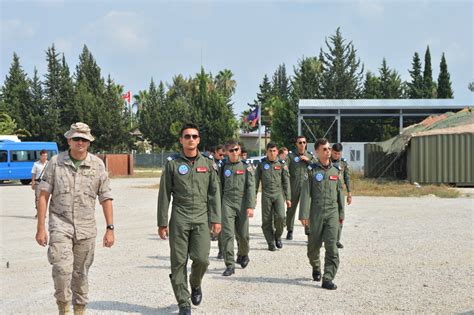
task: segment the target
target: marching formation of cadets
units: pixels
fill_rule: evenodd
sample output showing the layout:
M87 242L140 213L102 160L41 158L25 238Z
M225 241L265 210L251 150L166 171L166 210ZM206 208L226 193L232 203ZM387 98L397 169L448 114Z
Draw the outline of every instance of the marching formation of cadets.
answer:
M270 142L266 147L266 156L254 166L247 158L247 154L237 140L215 147L210 156L199 153L200 134L197 125L187 124L180 131L181 152L170 157L163 169L159 189L157 211L158 233L161 239L169 239L171 270L169 277L181 314L191 314L191 304L200 305L203 296L201 284L209 264L211 238L218 240L218 258L223 259L226 267L223 277L235 274L236 264L245 269L249 264L249 219L254 216L257 193L261 185L261 200L262 230L270 252L284 248L282 238L286 226L286 241L293 239L296 210L299 204L298 218L305 228L308 242L307 253L314 281L322 281L322 288L333 290L337 288L333 281L339 265L338 248L344 248L340 241L344 212L343 182L348 192L347 203L351 203L348 163L341 157L342 145L336 143L331 147L326 139L317 139L314 154L306 150L306 137L298 136L295 142L296 150L291 152ZM102 246L111 248L115 241L111 186L103 161L88 151L93 138L89 125L77 121L64 135L68 142L69 149L52 158L45 167L38 189L36 242L41 246L48 247L48 259L52 267L56 301L60 315L70 314L71 303L75 315L85 315L88 300L88 272L93 262L97 229L94 213L96 199L101 203L106 223ZM320 250L323 244L325 248L324 270L320 260ZM191 293L188 288L187 260L192 259L189 281ZM49 223L47 232L45 221L49 202ZM234 247L234 238L237 242L237 254Z
M347 190L347 204L352 203L348 163L342 156L342 145L337 143L331 146L325 138L315 141L315 153L307 151L307 142L305 136L298 136L295 142L296 150L292 152L271 142L266 145L266 156L255 165L247 159L247 151L235 140L213 147L209 155L201 154L197 148L200 141L199 128L193 124L183 126L180 135L181 152L169 158L162 174L157 208L158 232L162 240L169 237L171 268L170 278L179 309L179 314L191 314L191 303L198 306L202 300L201 282L209 264L210 240L218 240L218 259L223 259L226 268L222 276L232 276L235 272L237 263L242 268L249 266L249 219L254 216L257 193L261 185L261 201L262 229L269 251L273 252L283 248L282 236L286 225L286 241L293 240L296 212L299 204L298 218L304 227L307 238L307 256L312 267L312 277L314 281L322 281L321 287L330 290L335 290L338 286L333 282L339 265L338 249L343 248L340 238L344 219L344 201L343 183ZM192 261L190 279L191 293L188 289L187 261L189 257ZM325 259L323 268L320 259L320 250L324 243ZM173 196L170 219L167 212ZM237 244L237 254L234 247L234 238Z

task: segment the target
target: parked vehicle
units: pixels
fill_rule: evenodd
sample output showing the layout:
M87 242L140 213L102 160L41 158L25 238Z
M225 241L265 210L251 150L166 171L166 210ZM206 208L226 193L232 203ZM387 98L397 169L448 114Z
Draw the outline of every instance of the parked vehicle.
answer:
M22 184L27 185L31 182L31 170L35 161L39 160L41 150L46 150L48 153L48 161L53 155L57 155L59 151L56 142L16 142L7 140L5 141L0 141L0 182L7 180L20 180Z

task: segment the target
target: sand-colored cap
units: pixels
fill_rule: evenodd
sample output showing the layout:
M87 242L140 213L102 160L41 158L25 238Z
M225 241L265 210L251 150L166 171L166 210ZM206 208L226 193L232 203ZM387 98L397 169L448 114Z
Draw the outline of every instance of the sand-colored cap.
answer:
M92 142L94 139L90 132L91 131L90 127L86 124L81 122L78 122L71 125L70 130L65 133L64 136L69 139L71 138L78 137L86 139Z

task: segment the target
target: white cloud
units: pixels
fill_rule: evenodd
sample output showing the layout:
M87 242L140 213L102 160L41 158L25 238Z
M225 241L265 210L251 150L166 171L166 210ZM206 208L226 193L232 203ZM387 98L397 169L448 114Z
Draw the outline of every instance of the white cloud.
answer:
M0 33L3 38L8 40L11 39L15 40L16 39L25 39L32 38L35 34L34 28L19 19L8 19L0 21Z
M133 12L115 11L111 11L97 21L90 24L86 29L86 36L95 39L100 43L113 49L123 49L132 51L136 51L138 49L147 49L149 42L145 31L143 18Z

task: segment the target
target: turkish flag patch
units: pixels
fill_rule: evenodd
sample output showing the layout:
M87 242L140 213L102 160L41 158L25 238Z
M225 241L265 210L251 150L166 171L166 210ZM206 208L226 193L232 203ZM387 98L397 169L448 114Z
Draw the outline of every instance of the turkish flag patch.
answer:
M241 175L245 173L245 171L243 170L236 170L235 173L237 175Z
M329 178L331 180L338 180L338 176L336 175L330 175Z
M281 170L281 166L274 166L274 169L277 170Z
M196 170L198 173L204 173L208 171L208 168L204 167L197 167Z

